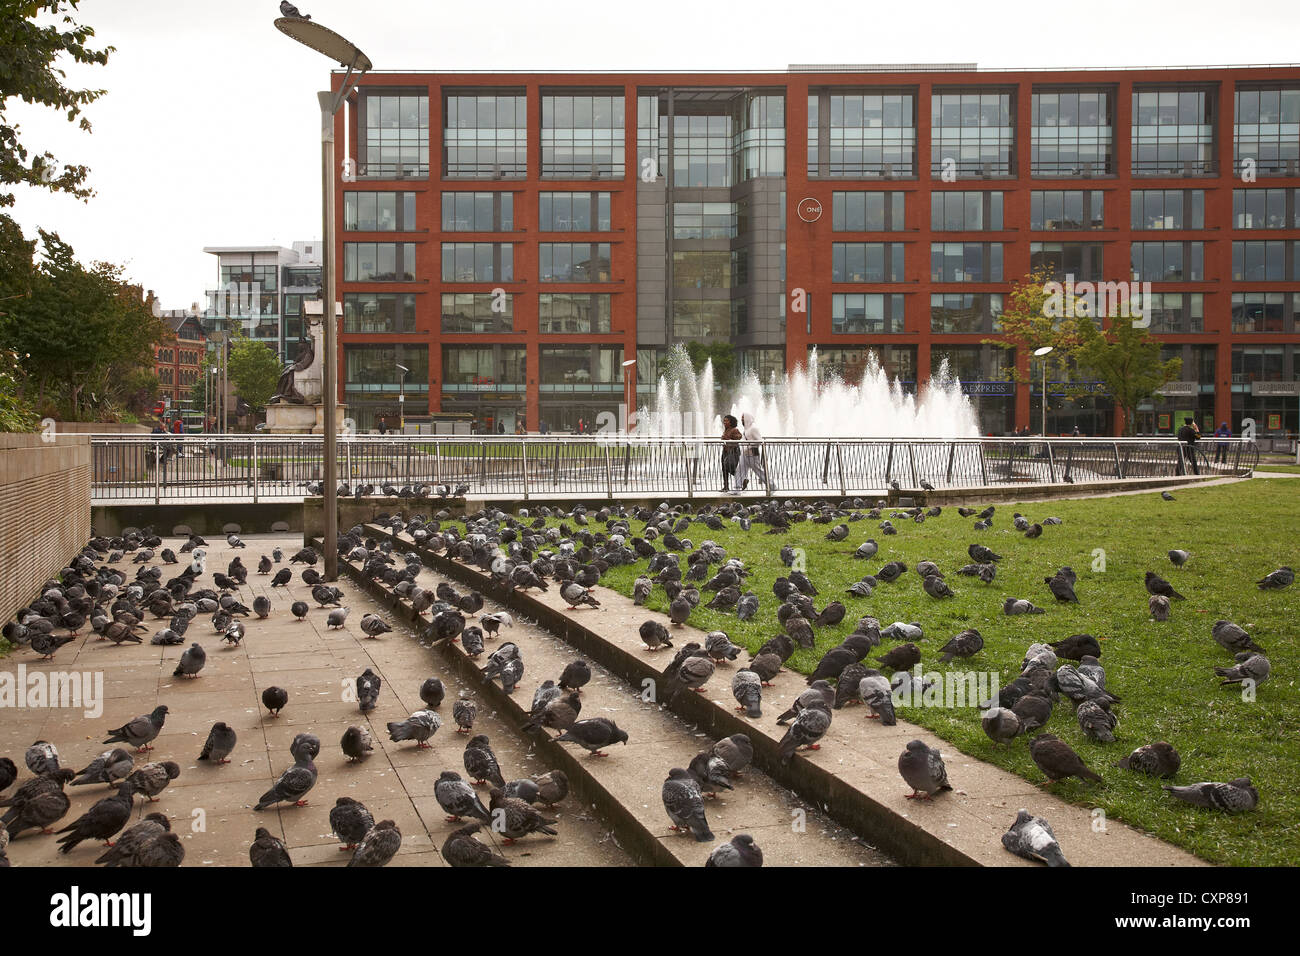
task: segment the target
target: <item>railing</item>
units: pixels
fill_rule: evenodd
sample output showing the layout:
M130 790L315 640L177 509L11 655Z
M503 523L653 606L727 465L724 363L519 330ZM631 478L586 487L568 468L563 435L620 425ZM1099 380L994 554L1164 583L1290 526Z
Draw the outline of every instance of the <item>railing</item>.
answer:
M374 485L378 495L386 483L399 490L406 485L467 485L471 494L530 496L710 495L722 492L721 440L713 437L641 438L600 434L592 436L463 437L441 436L339 436L337 472L349 495L359 486ZM752 481L749 491L775 491L782 495L881 494L892 488L909 490L1076 483L1188 475L1194 468L1182 445L1173 439L851 439L833 438L772 438L759 443L768 482ZM98 501L298 500L318 491L324 469L321 436L203 435L93 435L92 498ZM1196 445L1195 466L1201 475L1249 476L1260 460L1255 442L1210 437Z

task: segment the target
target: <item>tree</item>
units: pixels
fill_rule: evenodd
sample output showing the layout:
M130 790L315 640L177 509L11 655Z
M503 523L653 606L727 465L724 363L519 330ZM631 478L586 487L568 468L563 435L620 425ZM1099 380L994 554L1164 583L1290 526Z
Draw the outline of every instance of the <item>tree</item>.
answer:
M697 370L702 370L707 362L712 361L714 376L714 382L716 386L728 387L733 384L735 376L736 355L734 346L729 342L704 343L692 341L685 344L685 348L692 364Z
M1073 322L1077 344L1074 349L1074 356L1079 367L1091 373L1104 384L1115 405L1124 412L1124 434L1130 436L1135 435L1137 419L1136 411L1139 404L1155 395L1158 389L1181 374L1181 359L1160 360L1160 344L1150 336L1146 328L1138 325L1128 318L1113 318L1106 330L1098 329L1090 317L1078 316Z
M1048 270L1040 268L1028 274L1014 286L1004 301L1004 309L999 318L1000 338L983 340L987 344L1011 351L1013 360L1007 363L1008 380L1023 384L1029 381L1031 374L1027 362L1023 370L1014 360L1015 356L1028 356L1041 347L1051 346L1054 350L1045 357L1049 365L1061 378L1068 374L1070 357L1078 341L1073 321L1062 319L1075 313L1076 301L1066 292L1054 300L1051 290L1052 276Z
M94 193L85 183L89 170L85 166L64 164L60 170L57 158L47 150L36 152L21 143L19 126L9 123L5 105L14 97L63 112L69 122L77 122L80 129L89 133L92 127L80 110L104 95L105 90L71 89L64 84L66 73L56 64L65 54L78 64L105 65L113 48L94 49L86 45L95 32L91 27L77 24L69 12L76 9L78 0L0 0L0 187L22 183L87 199ZM14 192L0 188L0 206L14 205ZM59 22L38 25L35 21L43 15L59 18Z
M281 364L275 352L262 343L250 339L237 328L233 333L230 349L228 376L235 384L239 397L256 411L264 408L273 394L282 370Z

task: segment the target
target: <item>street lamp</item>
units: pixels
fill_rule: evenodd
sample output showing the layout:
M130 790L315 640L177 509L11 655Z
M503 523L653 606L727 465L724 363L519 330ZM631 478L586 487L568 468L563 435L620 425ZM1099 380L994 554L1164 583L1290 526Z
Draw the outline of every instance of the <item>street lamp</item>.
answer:
M405 377L409 372L408 368L399 363L395 366L401 373L399 380L399 434L404 434L404 381Z
M1042 434L1045 439L1047 436L1047 392L1046 388L1047 374L1047 363L1044 358L1042 365L1042 394L1041 398L1042 406ZM1055 349L1051 346L1044 346L1034 351L1033 356L1043 358Z
M621 365L624 370L625 386L625 414L626 430L630 435L632 431L634 414L633 407L634 392L632 386L635 377L634 370L636 363L636 358L622 361Z
M335 299L334 117L352 86L352 74L358 71L358 79L373 67L370 59L347 39L318 23L298 17L279 17L273 23L278 30L298 42L334 60L347 71L336 92L317 92L321 121L323 223L323 249L321 258L322 318L324 322L324 350L322 375L323 407L324 579L332 581L338 577L337 519L337 361Z

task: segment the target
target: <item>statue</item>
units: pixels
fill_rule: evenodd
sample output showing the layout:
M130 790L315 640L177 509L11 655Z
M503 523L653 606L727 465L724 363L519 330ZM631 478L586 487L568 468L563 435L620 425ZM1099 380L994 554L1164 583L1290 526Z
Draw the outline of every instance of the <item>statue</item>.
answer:
M312 339L302 339L296 360L285 368L277 382L276 391L268 403L305 404L307 399L302 392L296 387L295 380L296 375L305 371L312 366L315 358L315 352Z

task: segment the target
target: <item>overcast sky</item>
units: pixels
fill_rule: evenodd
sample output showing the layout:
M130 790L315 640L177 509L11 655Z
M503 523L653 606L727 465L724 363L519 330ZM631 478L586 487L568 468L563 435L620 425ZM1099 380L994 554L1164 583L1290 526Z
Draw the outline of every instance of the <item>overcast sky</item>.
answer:
M320 179L315 91L326 86L330 62L273 29L279 0L83 0L75 16L96 30L95 44L116 46L107 67L68 68L71 83L109 91L85 111L95 130L84 135L55 112L6 103L28 149L51 149L59 160L87 164L96 196L87 203L19 188L14 215L32 237L37 226L57 231L84 258L125 263L130 279L157 291L165 307L186 307L215 283L215 258L202 252L204 245L272 245L319 237ZM1085 3L1047 4L1040 1L881 3L845 0L734 3L717 0L605 0L496 0L490 3L423 0L301 0L301 9L358 44L379 70L719 70L781 70L791 63L975 62L984 67L1101 66L1294 63L1300 11L1294 0L1256 0L1246 3L1091 0Z

